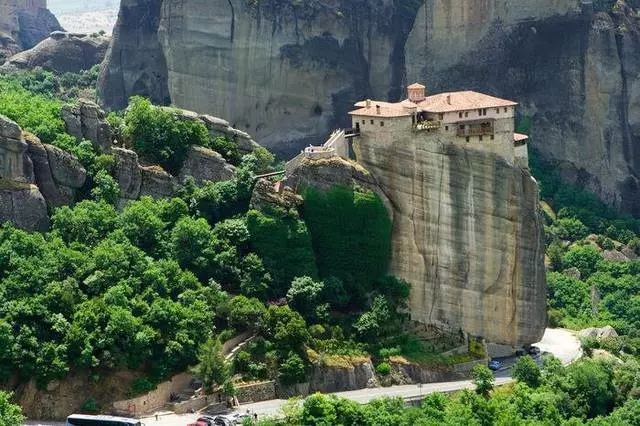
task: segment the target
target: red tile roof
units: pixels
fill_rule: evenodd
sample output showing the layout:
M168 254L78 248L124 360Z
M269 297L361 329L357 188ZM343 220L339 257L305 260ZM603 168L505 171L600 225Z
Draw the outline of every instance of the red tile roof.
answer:
M527 135L516 133L514 133L514 142L517 142L525 140L529 138Z
M420 108L428 112L440 113L447 112L499 107L514 106L518 104L512 101L499 98L473 91L462 91L460 92L454 92L442 93L426 97L424 100L418 103Z

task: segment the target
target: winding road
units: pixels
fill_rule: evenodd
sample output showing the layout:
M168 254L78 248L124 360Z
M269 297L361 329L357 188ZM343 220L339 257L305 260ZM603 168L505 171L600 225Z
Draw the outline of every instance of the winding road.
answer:
M474 386L469 379L463 381L443 382L423 384L395 386L378 388L370 388L336 393L335 395L364 404L374 399L386 396L401 397L406 400L419 398L423 395L435 392L447 392L465 389L473 389ZM544 353L552 354L566 364L578 359L582 354L580 343L574 332L562 329L547 329L541 341L535 344ZM159 413L157 420L155 416L141 419L145 426L184 426L196 420L199 414L186 414L180 415L165 413ZM278 415L281 407L287 401L280 399L271 400L248 404L242 404L238 411L256 413L261 417ZM496 373L496 384L501 385L512 381L509 368ZM65 423L53 422L42 422L28 421L26 425L37 426L61 426Z

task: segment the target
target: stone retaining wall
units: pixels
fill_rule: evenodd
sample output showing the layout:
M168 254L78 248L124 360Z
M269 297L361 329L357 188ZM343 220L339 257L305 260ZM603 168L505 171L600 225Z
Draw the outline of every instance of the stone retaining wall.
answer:
M276 381L266 381L258 383L245 385L241 385L236 387L237 394L236 395L239 402L241 403L257 402L267 400L276 399Z

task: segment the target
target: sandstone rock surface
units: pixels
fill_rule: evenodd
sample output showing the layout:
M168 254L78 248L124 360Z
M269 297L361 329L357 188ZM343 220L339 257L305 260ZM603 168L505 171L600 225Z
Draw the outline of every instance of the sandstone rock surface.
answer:
M110 151L112 146L113 133L110 125L106 120L106 116L103 110L96 104L86 100L81 99L74 105L64 105L62 108L62 117L66 125L67 132L78 140L86 139L92 142L95 148L100 152L106 153Z
M28 70L39 67L60 73L69 72L76 72L89 69L103 61L109 44L109 37L66 33L54 33L49 37L45 39L32 48L12 56L0 69L7 71Z
M583 338L587 337L594 338L605 338L616 337L619 335L614 328L610 326L605 326L600 328L587 328L582 330L578 332L578 337Z
M200 185L205 181L220 181L232 179L235 175L235 168L226 162L222 155L212 150L198 146L191 146L184 163L180 171L179 180L182 183L187 176L194 177L196 184Z
M543 220L538 210L538 191L536 182L526 170L511 166L497 155L431 140L416 140L403 136L373 139L364 134L353 143L357 161L368 170L389 200L393 210L392 254L390 272L411 283L410 312L413 319L426 324L435 324L454 331L461 329L473 336L482 336L489 342L517 347L539 341L546 325L546 292Z
M3 180L0 186L0 222L12 221L19 228L31 231L47 231L49 227L49 218L47 214L47 205L44 198L36 185L14 182L7 183Z
M425 82L429 91L472 89L519 101L524 122L532 122L532 146L555 164L565 179L584 185L621 211L640 214L639 85L634 82L639 71L640 27L635 14L622 0L611 14L597 11L598 3L575 0L544 0L491 2L476 0L428 0L397 8L388 0L341 0L331 5L268 1L255 2L216 0L207 3L199 0L125 0L122 5L116 32L100 83L103 102L110 107L122 107L131 94L145 94L158 101L229 117L234 126L248 131L281 156L288 157L306 144L322 142L333 127L349 125L346 113L358 99L369 98L399 100L406 82ZM141 10L147 10L152 19L143 22Z

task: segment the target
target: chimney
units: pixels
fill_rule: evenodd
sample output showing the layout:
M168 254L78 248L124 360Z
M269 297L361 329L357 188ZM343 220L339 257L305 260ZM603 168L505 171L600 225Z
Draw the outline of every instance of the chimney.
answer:
M417 103L423 101L425 98L425 86L418 83L414 83L407 87L408 93L408 97L409 101Z
M376 111L377 115L380 115L381 113L380 105L376 105Z
M451 95L447 95L447 104L451 105Z
M366 101L366 108L370 108L371 106L371 101L372 100L368 99Z

